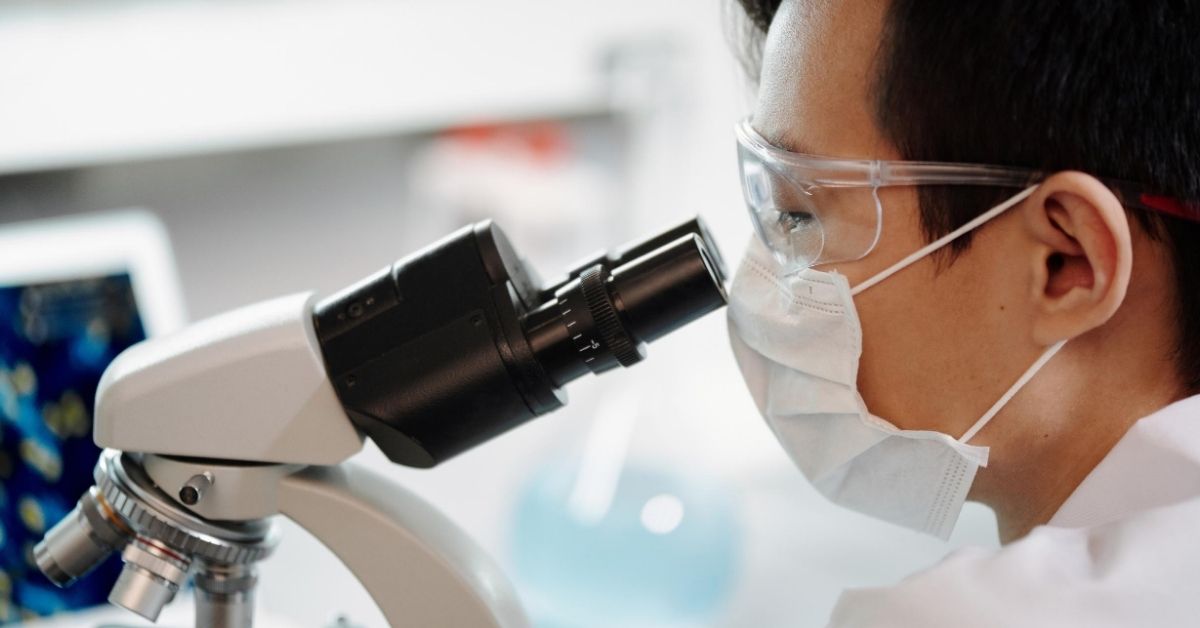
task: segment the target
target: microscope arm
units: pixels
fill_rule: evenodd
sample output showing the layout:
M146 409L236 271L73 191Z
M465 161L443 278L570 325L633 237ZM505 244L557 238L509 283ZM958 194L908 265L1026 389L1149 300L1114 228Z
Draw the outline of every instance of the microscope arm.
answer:
M333 467L310 467L281 480L278 496L279 511L309 531L339 557L362 583L393 627L455 626L461 628L522 628L529 625L511 585L491 559L456 525L417 496L373 472L355 465L344 464Z

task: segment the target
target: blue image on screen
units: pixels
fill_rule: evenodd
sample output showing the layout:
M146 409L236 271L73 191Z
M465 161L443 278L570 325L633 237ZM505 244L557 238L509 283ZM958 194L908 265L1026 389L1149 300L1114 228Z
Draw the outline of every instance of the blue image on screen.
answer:
M146 337L128 274L19 286L0 286L0 625L104 603L121 567L116 555L68 589L58 589L40 573L33 561L33 548L48 529L71 511L79 497L92 486L92 470L101 451L92 442L92 411L97 385L104 369L119 352Z

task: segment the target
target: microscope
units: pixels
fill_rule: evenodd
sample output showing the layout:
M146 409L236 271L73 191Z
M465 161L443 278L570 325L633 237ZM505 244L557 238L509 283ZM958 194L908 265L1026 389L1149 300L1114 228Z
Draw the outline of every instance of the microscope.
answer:
M153 621L190 578L194 584L196 626L240 628L252 626L257 562L266 559L278 543L274 515L290 517L330 548L361 582L393 627L512 628L529 625L512 587L491 559L457 526L417 496L377 474L347 462L370 438L394 463L427 469L566 403L565 384L584 375L632 365L645 358L645 345L726 303L724 264L704 225L695 218L634 245L592 257L559 279L543 283L516 253L500 229L487 221L465 228L322 300L309 293L269 300L198 322L179 332L138 344L118 356L104 373L95 399L94 440L105 449L94 471L95 484L35 548L36 565L52 582L65 587L118 551L125 563L108 601Z

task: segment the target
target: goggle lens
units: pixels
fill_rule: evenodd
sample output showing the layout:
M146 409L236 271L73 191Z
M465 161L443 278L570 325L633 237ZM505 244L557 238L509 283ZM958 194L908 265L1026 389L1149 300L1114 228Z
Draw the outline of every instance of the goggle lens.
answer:
M880 228L880 207L874 188L827 188L801 182L786 176L752 150L740 146L739 157L743 192L757 235L787 270L797 270L813 266L859 259L869 253L877 241Z

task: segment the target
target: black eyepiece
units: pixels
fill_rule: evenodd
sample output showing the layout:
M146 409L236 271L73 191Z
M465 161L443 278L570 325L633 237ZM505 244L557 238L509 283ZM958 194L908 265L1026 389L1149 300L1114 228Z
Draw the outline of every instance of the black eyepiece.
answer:
M614 268L601 261L584 268L557 289L552 299L527 317L527 335L534 351L559 387L588 371L599 374L616 366L630 366L644 358L646 344L725 304L724 272L716 263L699 235L688 233L628 260L618 259Z
M646 344L726 304L725 268L707 230L697 218L610 254L597 255L561 279L541 288L499 229L487 221L462 230L316 305L314 320L329 375L349 416L394 462L427 468L565 403L563 385L589 372L598 374L618 366L630 366L644 358Z

